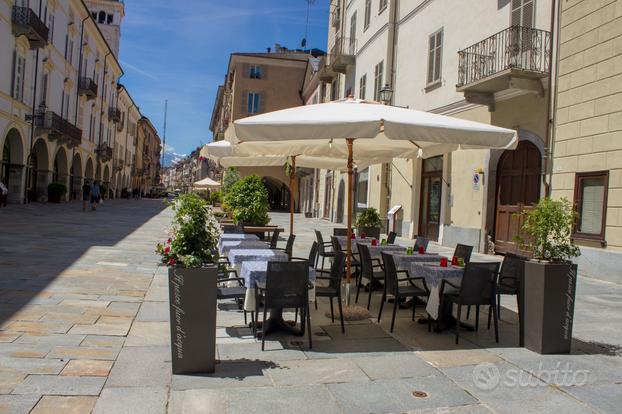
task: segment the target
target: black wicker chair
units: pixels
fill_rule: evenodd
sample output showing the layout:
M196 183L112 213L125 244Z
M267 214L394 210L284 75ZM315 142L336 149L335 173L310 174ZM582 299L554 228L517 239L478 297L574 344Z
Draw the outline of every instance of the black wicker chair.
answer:
M305 317L308 331L309 348L312 348L312 336L310 319L309 300L308 294L309 284L309 263L305 260L300 261L280 262L268 262L265 288L257 289L259 295L263 296L261 300L258 299L256 303L263 302L263 309L262 328L265 328L266 316L268 310L292 309L301 309L301 330L304 334L305 326ZM262 333L262 351L264 350L266 333L264 329ZM259 314L258 309L256 309L257 316Z
M353 251L351 258L351 265L355 270L355 280L358 280L358 277L360 265L360 261L358 257L358 253ZM339 241L336 236L331 236L331 241L333 252L338 252L340 251L345 253L345 251L343 250ZM345 267L345 259L344 261L344 269Z
M240 309L241 307L242 309L246 294L246 287L243 278L239 277L235 270L220 269L218 273L217 300L221 300L234 299ZM248 324L246 310L244 310L244 321L245 325ZM237 286L229 287L227 286L229 282L233 282L237 282ZM251 320L254 325L254 313L251 311ZM229 275L234 275L234 277L230 277Z
M269 244L269 248L274 249L277 247L278 240L280 232L281 231L277 228L275 228L272 234Z
M414 251L418 253L419 247L423 247L425 251L427 251L429 242L429 239L425 237L421 236L417 236L416 239L414 247Z
M465 245L461 244L457 244L457 245L454 251L453 256L455 256L459 258L462 258L465 264L469 264L473 249L473 246Z
M334 257L334 252L328 248L332 247L331 242L324 242L323 237L321 231L315 230L318 246L318 258L315 267L318 268L319 258L322 257L322 264L320 270L324 269L325 258L329 257L330 258Z
M355 302L358 303L358 300L363 279L369 280L369 294L367 308L369 311L370 307L372 294L375 283L384 281L384 267L378 258L372 259L367 245L361 243L357 243L360 257L360 273Z
M457 312L456 331L456 345L459 341L459 334L462 306L478 306L485 305L489 306L489 312L493 314L495 334L495 340L499 343L496 295L496 282L500 264L495 262L489 263L479 263L471 262L466 265L463 277L459 286L447 280L443 280L440 287L441 301L441 309L444 309L443 302L447 301L458 306ZM447 285L459 290L455 293L445 293L445 290ZM478 325L478 318L476 318L476 330Z
M346 255L340 251L336 251L333 261L330 272L319 270L317 273L316 280L328 280L328 286L316 286L316 298L321 297L327 297L330 299L331 319L334 324L334 315L333 298L337 298L337 300L341 321L342 333L345 333L341 296L341 286L344 264Z
M333 231L333 235L336 236L347 236L347 228L334 228Z
M393 231L390 231L387 238L387 243L390 244L394 244L397 236L397 233Z
M394 304L390 330L391 334L393 331L396 314L400 299L411 297L423 297L427 298L430 294L424 277L410 277L409 272L405 270L397 270L393 255L382 252L382 259L384 266L384 270L385 278L383 294L378 316L378 323L380 322L384 303L387 301L387 295L393 296L394 300ZM415 302L413 299L412 320L415 320ZM414 281L422 281L423 288L416 286ZM406 274L405 278L399 278L398 274ZM409 282L409 285L400 285L400 282Z
M294 241L295 241L296 235L292 234L290 234L287 241L286 246L285 248L281 248L275 247L271 249L276 250L284 251L288 256L290 258L292 257Z

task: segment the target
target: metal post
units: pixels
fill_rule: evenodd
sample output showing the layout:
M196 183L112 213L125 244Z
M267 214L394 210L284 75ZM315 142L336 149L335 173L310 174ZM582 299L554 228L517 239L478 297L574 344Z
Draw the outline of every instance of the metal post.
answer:
M351 267L352 245L352 222L353 200L353 145L354 139L347 139L348 153L347 167L348 173L348 207L347 230L347 244L346 271L347 278L346 291L346 306L350 306L351 300Z
M294 233L294 188L295 184L296 164L296 156L292 156L291 159L292 161L290 173L290 231L290 235Z

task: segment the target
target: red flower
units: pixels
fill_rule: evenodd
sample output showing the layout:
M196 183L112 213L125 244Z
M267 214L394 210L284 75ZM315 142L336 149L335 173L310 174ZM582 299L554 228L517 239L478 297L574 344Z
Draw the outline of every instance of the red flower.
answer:
M170 258L168 262L168 265L171 266L175 265L176 263L175 259L171 258Z
M172 240L170 237L167 241L168 245L169 244L173 241Z
M164 252L165 254L169 254L171 249L170 248L168 245L166 248L165 246Z

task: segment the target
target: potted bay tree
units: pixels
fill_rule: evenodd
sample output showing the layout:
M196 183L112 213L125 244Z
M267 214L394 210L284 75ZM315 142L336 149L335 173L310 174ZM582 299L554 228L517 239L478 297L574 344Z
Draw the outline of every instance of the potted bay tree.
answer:
M228 190L225 195L224 200L231 213L235 224L239 225L264 226L269 222L269 218L268 213L270 208L268 194L261 177L254 175L249 175L235 182Z
M173 218L168 240L157 245L156 250L160 255L163 263L168 266L172 362L173 374L207 373L215 371L215 356L217 273L217 245L220 234L220 227L208 203L197 194L189 193L178 196L172 204Z
M524 283L524 343L528 349L542 354L559 353L569 353L571 347L574 306L577 278L577 265L570 260L580 254L579 248L572 243L571 236L576 216L571 204L566 198L555 200L547 197L542 199L534 208L521 213L523 221L522 228L522 235L517 238L521 247L531 252L532 259L525 262Z
M364 208L357 216L356 225L358 236L364 233L369 237L379 239L381 231L382 221L378 212L374 207Z

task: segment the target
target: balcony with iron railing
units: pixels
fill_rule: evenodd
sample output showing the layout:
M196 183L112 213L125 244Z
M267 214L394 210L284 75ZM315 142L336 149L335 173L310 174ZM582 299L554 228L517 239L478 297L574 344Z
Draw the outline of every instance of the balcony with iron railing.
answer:
M112 159L113 155L113 151L112 147L108 144L104 143L99 145L96 151L99 156L100 160L104 162L110 161Z
M48 44L49 29L31 8L19 6L13 6L12 11L12 30L14 35L17 36L25 35L27 37L31 49L41 48Z
M517 26L511 26L459 52L458 82L456 87L459 92L492 94L508 89L517 89L542 90L540 79L547 77L550 70L550 32L529 27Z
M66 143L71 148L80 145L82 138L82 130L71 123L54 112L50 111L38 111L35 116L36 134L48 134L48 139L53 140L57 140L62 144Z
M98 86L92 78L86 77L79 77L78 92L81 96L86 96L88 100L94 99L97 95L98 90Z
M114 107L110 107L109 110L108 116L109 120L110 120L116 123L120 122L121 118L121 112L118 108Z
M330 64L333 70L336 72L345 74L349 65L355 65L355 58L357 51L357 43L355 38L341 37L337 37L333 46L330 52Z

